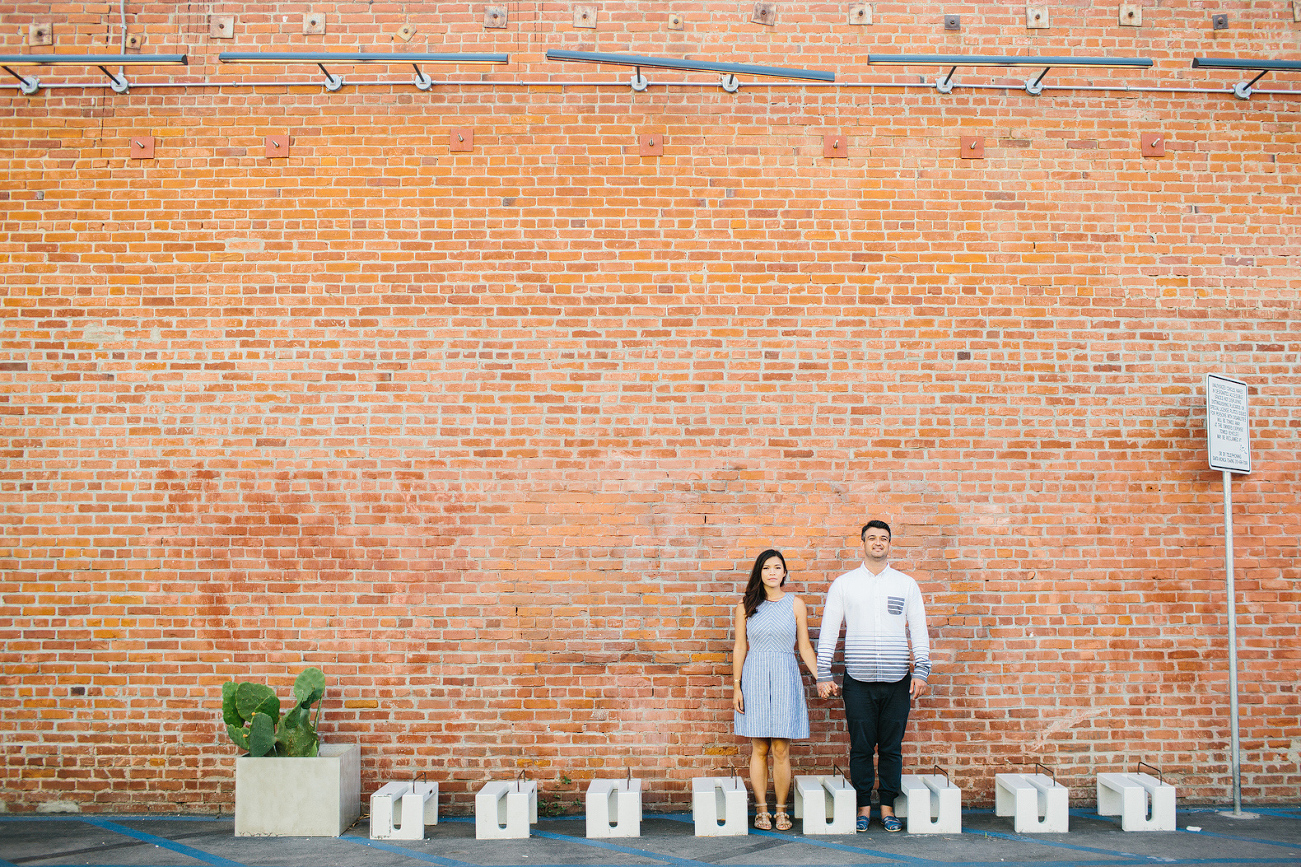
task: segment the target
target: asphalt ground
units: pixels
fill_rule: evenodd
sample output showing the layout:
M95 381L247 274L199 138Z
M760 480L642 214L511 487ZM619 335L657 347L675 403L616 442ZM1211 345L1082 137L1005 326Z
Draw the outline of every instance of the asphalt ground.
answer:
M1015 834L1011 819L997 817L989 810L964 810L962 834L938 835L887 834L875 818L869 832L843 836L803 836L798 820L792 833L754 831L743 837L696 838L690 814L656 814L644 816L641 837L588 841L583 816L541 820L526 840L476 841L472 818L443 818L418 841L374 841L364 817L341 837L235 838L232 817L67 814L0 814L0 867L329 867L548 867L552 865L635 867L639 865L759 867L774 865L948 865L962 867L1027 864L1070 865L1224 865L1301 865L1301 806L1243 807L1256 818L1233 818L1212 807L1180 809L1175 832L1123 832L1117 821L1085 809L1071 810L1071 830L1065 834Z

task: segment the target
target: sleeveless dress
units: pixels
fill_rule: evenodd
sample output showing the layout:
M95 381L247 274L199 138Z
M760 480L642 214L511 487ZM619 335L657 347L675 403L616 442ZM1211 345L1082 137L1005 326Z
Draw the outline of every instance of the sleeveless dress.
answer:
M804 687L794 650L797 630L793 604L795 597L788 593L779 601L763 601L746 623L747 652L742 671L742 692L745 714L734 713L735 733L742 737L805 739L809 737L809 720Z

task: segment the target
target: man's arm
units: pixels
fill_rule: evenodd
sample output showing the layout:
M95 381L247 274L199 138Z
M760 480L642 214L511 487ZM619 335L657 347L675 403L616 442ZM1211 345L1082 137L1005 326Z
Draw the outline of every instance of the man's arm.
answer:
M928 679L931 671L930 644L925 609L919 589L914 581L909 594L906 613L913 660L912 680L910 686L910 696L915 699L928 691Z
M831 668L839 638L843 617L842 585L838 581L833 583L829 591L820 626L817 653L817 676L819 695L824 698L835 692L835 684L832 679Z

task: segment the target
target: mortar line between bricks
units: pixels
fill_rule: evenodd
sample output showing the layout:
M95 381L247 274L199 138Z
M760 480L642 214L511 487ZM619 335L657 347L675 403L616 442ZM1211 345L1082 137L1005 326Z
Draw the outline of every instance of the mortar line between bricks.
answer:
M175 843L164 837L135 830L111 821L103 819L82 817L79 821L122 835L141 840L217 867L248 867L242 863L221 857L187 845Z
M577 843L596 848L649 858L666 863L680 865L698 865L698 867L712 867L707 863L643 849L610 843L605 840L598 840L577 837L541 830L534 830L531 835L549 839Z
M419 852L393 843L372 839L358 835L349 835L345 834L338 838L344 841L402 855L444 867L475 867L467 862Z

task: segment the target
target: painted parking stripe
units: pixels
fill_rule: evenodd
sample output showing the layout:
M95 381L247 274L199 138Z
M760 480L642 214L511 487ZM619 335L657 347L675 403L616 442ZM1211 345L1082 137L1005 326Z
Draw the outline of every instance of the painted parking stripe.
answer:
M1238 841L1246 843L1256 843L1293 849L1301 849L1301 844L1281 841L1268 840L1221 833L1217 832L1209 832L1204 831L1183 831L1180 833L1186 833L1209 837Z
M465 862L424 853L398 845L368 838L357 835L344 835L340 839L348 842L402 855L417 860L446 867L475 867Z
M216 867L247 867L244 864L212 854L188 845L177 843L164 837L139 831L109 820L80 816L78 820L106 830L163 848Z
M714 867L706 862L692 860L649 850L620 845L603 840L598 840L560 834L553 832L534 830L532 836L586 845L595 848L648 858L668 864L683 865L692 865L692 867Z
M1146 861L1151 860L1149 856L1117 850L1083 846L1050 840L1039 839L1010 833L984 830L963 832L974 836L985 836L996 839L1001 839L1021 843L1030 843L1048 847L1080 852Z
M749 834L757 836L770 836L792 842L801 843L817 847L857 854L862 854L909 863L938 863L926 859L857 846L852 846L804 836L798 836L779 832L750 829ZM692 816L679 814L655 814L649 818L659 818L694 824Z
M858 846L852 846L814 837L792 835L781 832L751 829L749 833L756 836L766 836L775 837L792 842L848 853L870 855L874 857L894 860L904 863L914 863L923 864L940 863L928 859Z

